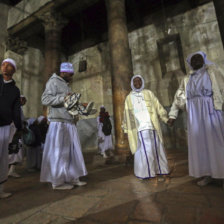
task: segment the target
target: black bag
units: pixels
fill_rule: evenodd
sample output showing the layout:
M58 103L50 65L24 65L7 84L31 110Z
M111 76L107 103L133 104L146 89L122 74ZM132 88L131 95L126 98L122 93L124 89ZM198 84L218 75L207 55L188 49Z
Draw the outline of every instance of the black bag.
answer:
M112 127L109 117L105 117L104 121L103 122L102 132L103 132L105 136L107 136L111 135Z
M23 134L22 139L23 139L23 143L28 146L31 146L35 141L36 140L35 135L31 129L29 128L27 128L27 131Z

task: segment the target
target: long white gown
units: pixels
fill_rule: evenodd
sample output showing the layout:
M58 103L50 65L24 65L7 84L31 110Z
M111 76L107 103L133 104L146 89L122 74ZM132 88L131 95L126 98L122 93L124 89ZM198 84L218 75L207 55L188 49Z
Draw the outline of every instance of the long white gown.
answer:
M54 185L61 185L65 183L71 183L76 181L79 177L87 175L87 171L85 165L84 159L82 154L80 142L78 135L76 126L70 123L56 122L50 122L50 123L44 147L43 157L41 171L40 182L50 182Z

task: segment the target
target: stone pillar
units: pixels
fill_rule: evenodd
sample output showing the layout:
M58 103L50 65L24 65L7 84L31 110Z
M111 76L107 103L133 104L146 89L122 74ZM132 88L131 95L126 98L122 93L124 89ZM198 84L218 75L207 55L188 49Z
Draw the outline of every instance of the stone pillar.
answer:
M43 22L45 30L45 51L44 55L45 59L44 67L43 80L44 87L50 76L54 73L59 73L59 68L61 61L61 31L63 27L67 22L60 14L56 13L53 11L49 11L43 15L39 17ZM46 117L47 113L47 109L44 105L43 109L43 113Z
M123 118L124 102L127 95L130 91L130 79L133 73L131 58L131 52L129 48L128 35L126 20L125 5L125 0L105 0L106 2L108 22L108 34L110 50L111 65L112 79L113 103L114 118L115 124L115 149L117 150L118 154L127 155L129 154L129 148L127 138L125 138L123 131L121 127Z
M224 6L224 1L222 0L213 0L213 1L215 8L217 19L219 27L221 37L223 45L224 48L224 16L223 12Z
M53 11L49 11L43 15L40 16L40 18L43 22L45 30L45 51L44 55L45 59L44 74L43 80L45 84L49 78L54 72L58 73L61 60L61 31L63 27L66 23L65 19L61 17L61 15L56 13Z

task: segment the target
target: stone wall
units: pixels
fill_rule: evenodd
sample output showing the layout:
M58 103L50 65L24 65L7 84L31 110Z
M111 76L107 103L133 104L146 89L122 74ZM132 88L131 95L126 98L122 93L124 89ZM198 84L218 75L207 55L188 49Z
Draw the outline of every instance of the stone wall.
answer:
M8 24L7 27L10 28L30 16L33 16L33 12L34 13L39 10L39 9L45 5L50 2L52 2L52 0L23 0L14 7L9 10Z
M37 49L32 48L28 48L24 56L23 72L22 79L21 93L26 96L27 100L27 104L25 105L23 109L25 117L37 117L42 114L42 110L43 108L41 102L41 97L43 90L44 86L43 85L43 79L42 75L43 73L44 59L42 53Z
M103 105L107 108L108 111L112 116L113 112L112 102L111 77L110 72L109 49L107 43L102 43L98 45L84 50L72 56L68 59L73 63L75 70L75 74L73 80L72 86L71 86L73 90L82 94L80 102L85 102L94 101L95 107L98 111L96 115L92 115L87 117L81 116L77 126L81 142L83 149L92 149L97 147L97 133L96 118L98 115L100 106ZM79 72L79 62L86 59L87 63L87 67L86 71Z

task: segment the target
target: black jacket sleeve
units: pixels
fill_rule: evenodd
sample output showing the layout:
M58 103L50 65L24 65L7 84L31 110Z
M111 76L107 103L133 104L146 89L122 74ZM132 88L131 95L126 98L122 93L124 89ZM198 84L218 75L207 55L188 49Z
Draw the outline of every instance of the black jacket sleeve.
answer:
M18 131L19 130L22 128L21 112L20 94L20 92L18 89L16 96L13 106L13 121Z

